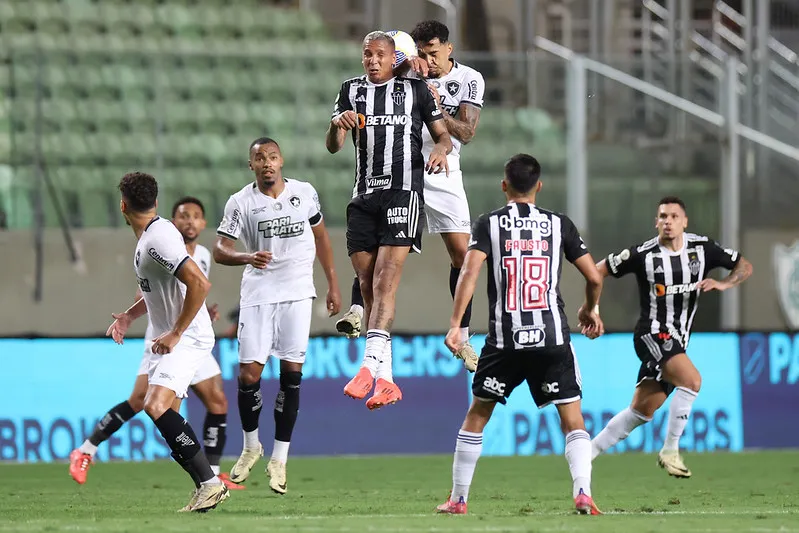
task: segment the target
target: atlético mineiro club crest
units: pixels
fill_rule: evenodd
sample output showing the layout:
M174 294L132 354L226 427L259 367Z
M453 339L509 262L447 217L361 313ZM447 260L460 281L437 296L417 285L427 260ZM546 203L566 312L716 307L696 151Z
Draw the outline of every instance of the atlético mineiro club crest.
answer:
M776 244L773 251L773 259L775 270L776 288L783 313L789 326L793 329L799 329L799 240L790 247L780 244Z
M396 106L400 106L404 103L406 95L404 89L398 85L393 92L391 96L393 101Z

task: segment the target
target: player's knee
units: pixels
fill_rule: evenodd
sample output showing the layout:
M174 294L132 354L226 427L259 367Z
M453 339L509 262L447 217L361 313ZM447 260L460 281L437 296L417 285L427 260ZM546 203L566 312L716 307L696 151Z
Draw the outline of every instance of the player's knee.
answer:
M149 396L145 399L144 406L144 410L149 417L154 421L159 419L171 406L171 399L166 400L155 396Z
M302 372L294 371L290 371L286 372L280 372L280 386L281 390L294 389L299 389L301 384L302 378Z
M700 392L701 384L701 376L698 371L693 372L682 386L696 393Z
M251 385L257 383L261 378L262 366L250 363L240 364L239 382L244 385Z
M373 292L381 294L387 294L393 291L396 291L397 285L395 281L399 266L388 260L379 271L375 273L373 284Z

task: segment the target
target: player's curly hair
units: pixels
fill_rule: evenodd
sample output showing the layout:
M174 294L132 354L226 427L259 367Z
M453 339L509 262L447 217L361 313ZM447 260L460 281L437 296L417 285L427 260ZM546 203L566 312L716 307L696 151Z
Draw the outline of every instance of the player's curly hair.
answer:
M191 196L184 196L175 202L172 209L172 218L174 218L180 206L187 204L193 204L198 206L201 210L203 217L205 216L205 209L203 204L198 198Z
M156 180L152 175L142 172L135 171L124 175L121 180L118 187L123 198L129 209L138 212L147 212L155 207L158 194L158 185Z
M446 25L436 20L427 20L417 24L410 34L414 41L423 43L427 43L432 40L437 38L442 44L449 40L449 30Z

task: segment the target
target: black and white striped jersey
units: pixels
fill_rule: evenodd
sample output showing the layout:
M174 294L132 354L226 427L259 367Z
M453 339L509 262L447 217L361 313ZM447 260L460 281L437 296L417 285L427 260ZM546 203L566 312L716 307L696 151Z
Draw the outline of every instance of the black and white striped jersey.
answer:
M733 269L741 257L737 251L722 246L707 237L685 232L683 248L679 251L672 251L660 245L657 237L638 245L607 256L607 266L610 274L617 278L630 273L635 274L638 283L641 313L635 329L637 335L652 333L668 333L679 341L683 347L687 347L691 328L698 305L700 291L697 284L707 277L711 270L718 267Z
M357 113L358 127L352 130L352 139L356 149L356 170L353 197L384 189L400 189L423 193L425 160L422 154L422 126L443 118L428 88L422 80L396 77L382 84L371 83L365 75L345 81L342 85L334 106L333 117L349 109Z
M574 262L588 251L572 221L566 216L538 208L532 204L511 202L505 207L480 216L473 226L469 248L487 253L488 273L489 326L486 343L499 349L523 349L564 345L570 342L569 328L560 291L560 283L563 257L570 262Z

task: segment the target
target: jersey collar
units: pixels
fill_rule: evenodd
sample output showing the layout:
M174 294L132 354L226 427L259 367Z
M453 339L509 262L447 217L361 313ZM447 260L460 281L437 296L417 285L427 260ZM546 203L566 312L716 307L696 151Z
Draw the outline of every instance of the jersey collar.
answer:
M155 222L160 219L160 216L156 215L147 225L144 229L144 232L146 232L151 225Z

